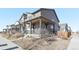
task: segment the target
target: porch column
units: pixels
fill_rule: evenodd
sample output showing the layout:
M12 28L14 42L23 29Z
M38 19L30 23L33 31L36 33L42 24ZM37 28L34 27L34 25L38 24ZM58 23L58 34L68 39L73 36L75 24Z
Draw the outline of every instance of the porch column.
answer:
M4 28L3 31L4 33Z
M30 34L32 34L32 22L30 20Z
M21 24L19 24L19 31L21 34Z
M53 33L57 32L56 31L55 26L55 22L53 25Z
M16 31L19 32L17 30L17 26L15 26Z
M12 26L11 28L11 35L12 33Z
M21 24L21 33L24 33L23 28L23 24Z
M39 26L40 32L40 39L41 37L41 30L42 22L40 18L39 22Z
M27 24L25 24L25 33L26 35L27 25Z

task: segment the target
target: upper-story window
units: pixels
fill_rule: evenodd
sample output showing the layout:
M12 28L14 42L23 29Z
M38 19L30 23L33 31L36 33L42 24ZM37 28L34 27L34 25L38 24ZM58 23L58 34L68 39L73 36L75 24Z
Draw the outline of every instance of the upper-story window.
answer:
M34 17L33 16L32 14L27 14L27 19L30 20Z
M32 18L32 16L28 16L28 19L31 20Z

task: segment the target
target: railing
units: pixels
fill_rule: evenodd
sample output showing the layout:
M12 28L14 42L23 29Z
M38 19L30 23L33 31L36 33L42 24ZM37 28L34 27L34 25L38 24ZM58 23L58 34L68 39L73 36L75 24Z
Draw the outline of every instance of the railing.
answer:
M31 16L27 16L27 20L26 18L25 21L31 20L41 16L41 13L39 12L35 14L31 14Z
M20 23L24 23L23 22L31 20L41 16L41 13L39 12L35 14L31 14L29 17L28 15L26 19L22 18L22 21L21 19Z

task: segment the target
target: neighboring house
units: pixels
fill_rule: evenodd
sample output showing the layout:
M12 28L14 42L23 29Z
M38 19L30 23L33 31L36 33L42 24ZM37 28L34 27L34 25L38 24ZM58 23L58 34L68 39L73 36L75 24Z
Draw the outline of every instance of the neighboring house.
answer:
M35 35L39 37L48 36L50 36L52 34L56 34L59 29L59 20L54 9L48 9L42 8L32 13L24 14L23 12L23 14L18 22L17 26L16 24L17 31L21 32L20 33L34 35L35 37Z
M68 32L72 32L71 31L70 25L69 27L68 24L64 23L66 24L60 24L60 31Z
M70 26L67 25L69 24L60 24L60 30L58 32L58 36L66 39L71 36L71 30Z
M3 29L3 32L6 33L7 31L7 29Z
M10 25L10 31L9 32L13 34L17 33L16 32L16 28L15 24L11 24L13 25Z
M11 32L11 28L10 25L7 25L5 29L3 29L3 32L8 34L9 33Z
M11 34L15 34L16 32L16 28L15 24L11 24L13 25L8 25L7 28L7 33Z

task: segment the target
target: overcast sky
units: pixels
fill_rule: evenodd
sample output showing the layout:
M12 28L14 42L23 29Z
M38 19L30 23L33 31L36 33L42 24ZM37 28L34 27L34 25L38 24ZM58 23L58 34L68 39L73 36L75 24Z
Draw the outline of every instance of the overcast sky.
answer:
M6 8L8 9L4 8L0 8L0 32L4 27L5 29L6 25L10 25L15 23L15 22L19 20L23 12L24 13L29 12L33 12L39 9L33 8ZM71 27L73 31L79 31L79 9L69 9L65 8L67 9L63 8L57 8L59 9L56 8L55 10L60 21L60 23L66 23Z

